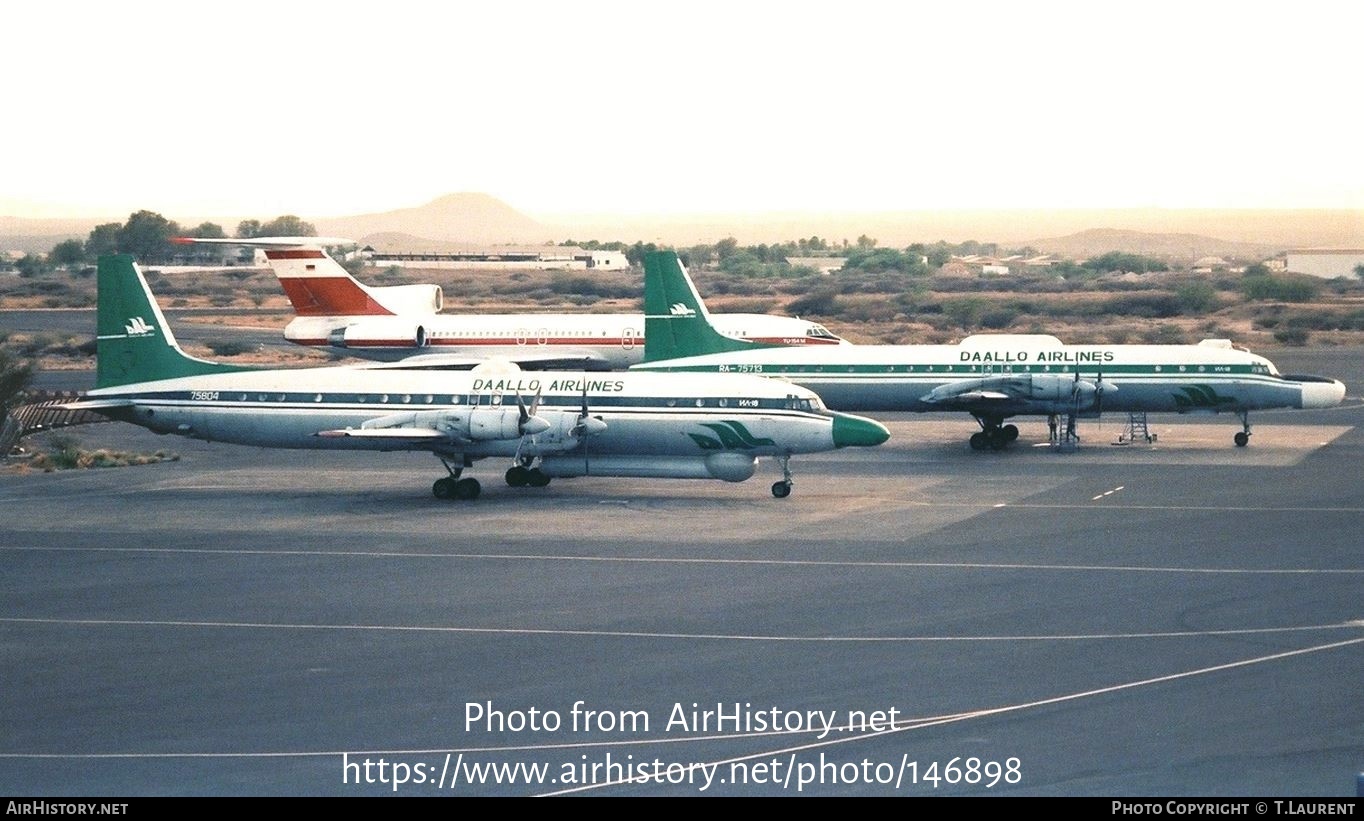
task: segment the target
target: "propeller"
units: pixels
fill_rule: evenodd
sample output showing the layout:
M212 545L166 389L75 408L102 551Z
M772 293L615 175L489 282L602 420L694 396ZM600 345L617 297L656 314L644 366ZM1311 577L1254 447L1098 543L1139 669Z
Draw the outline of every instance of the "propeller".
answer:
M579 416L575 424L571 430L571 434L576 437L593 436L606 430L607 426L603 420L589 415L586 386L584 385Z
M542 392L538 390L528 411L521 394L517 391L517 400L519 412L518 431L523 436L529 435L533 436L548 430L551 426L547 421L537 415Z

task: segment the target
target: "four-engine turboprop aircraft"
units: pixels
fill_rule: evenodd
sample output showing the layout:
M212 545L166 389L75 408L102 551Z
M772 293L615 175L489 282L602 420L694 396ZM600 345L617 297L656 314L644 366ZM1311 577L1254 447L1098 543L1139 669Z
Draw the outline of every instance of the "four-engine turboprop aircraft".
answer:
M442 314L443 290L435 284L368 286L361 283L324 251L325 246L355 244L349 240L313 237L277 237L250 239L177 238L181 244L226 244L261 248L298 315L285 326L284 338L299 345L334 350L363 358L403 362L406 367L471 367L488 358L506 358L526 368L622 369L643 360L644 314ZM768 344L793 345L835 345L847 343L817 323L790 317L758 314L716 314L712 321L721 335Z
M779 499L791 493L791 455L883 443L890 434L876 421L826 410L812 391L775 380L741 376L561 372L527 373L511 370L436 371L352 366L288 369L253 369L189 357L181 350L131 256L101 257L98 270L97 388L66 407L88 409L159 432L264 447L430 451L444 462L449 474L432 485L435 497L473 499L481 492L477 479L460 477L478 458L501 457L511 463L505 478L513 486L544 486L552 477L597 476L745 480L754 474L759 456L775 457L785 474L771 489Z
M1249 411L1273 408L1325 408L1340 404L1346 391L1342 382L1321 376L1281 376L1271 361L1221 340L1206 340L1196 345L1068 345L1049 335L974 335L955 345L849 345L819 349L777 348L738 341L717 335L708 323L708 314L681 262L671 251L650 254L645 262L646 355L642 369L675 372L755 374L785 379L816 391L831 408L848 411L965 411L976 418L982 429L969 440L973 449L1002 448L1018 437L1017 426L1003 424L1006 418L1026 413L1068 417L1072 433L1076 417L1097 415L1104 410L1127 412L1234 412L1243 423L1234 444L1244 447L1250 437Z

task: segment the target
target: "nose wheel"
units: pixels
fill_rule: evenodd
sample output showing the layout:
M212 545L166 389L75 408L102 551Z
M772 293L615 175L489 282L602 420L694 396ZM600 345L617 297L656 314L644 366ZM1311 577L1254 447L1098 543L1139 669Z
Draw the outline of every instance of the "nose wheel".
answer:
M791 493L793 482L793 478L789 468L789 454L776 457L778 462L782 469L783 473L783 480L774 483L771 487L771 492L774 497L779 499L788 497Z

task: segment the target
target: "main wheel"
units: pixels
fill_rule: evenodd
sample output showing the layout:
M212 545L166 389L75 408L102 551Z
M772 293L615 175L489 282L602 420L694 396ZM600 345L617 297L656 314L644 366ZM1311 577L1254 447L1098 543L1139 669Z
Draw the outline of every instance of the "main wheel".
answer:
M969 440L970 446L973 450L986 450L989 446L989 438L984 431L980 431L971 435Z
M433 497L440 499L450 499L454 497L455 491L455 480L448 477L444 477L434 481L432 488Z
M481 486L477 479L471 478L463 478L454 483L454 498L461 500L470 501L476 499L479 495L481 491Z
M989 448L996 450L1002 450L1008 445L1011 440L1006 429L1002 428L991 429L987 435L987 440Z
M1249 434L1243 431L1235 433L1234 440L1236 447L1244 447L1248 444L1249 438Z
M792 487L791 483L786 481L777 481L771 487L771 493L776 498L785 498L790 495Z
M527 470L527 483L530 487L534 487L538 488L547 486L552 478L538 468Z
M1019 430L1017 426L1013 424L1010 424L1003 426L1002 430L1008 442L1016 441L1019 435Z
M505 480L508 485L514 487L523 487L528 484L529 476L529 472L524 466L516 465L509 469L506 473Z

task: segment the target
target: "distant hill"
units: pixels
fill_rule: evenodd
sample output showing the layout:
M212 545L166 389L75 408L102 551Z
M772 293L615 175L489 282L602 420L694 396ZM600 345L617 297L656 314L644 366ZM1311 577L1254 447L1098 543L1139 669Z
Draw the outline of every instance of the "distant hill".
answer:
M1273 245L1232 241L1194 234L1156 233L1104 228L1087 230L1061 237L1033 240L1023 243L1044 252L1072 259L1082 259L1115 251L1128 252L1170 261L1190 261L1209 256L1258 261L1284 250Z
M457 246L534 245L567 240L644 241L686 246L734 237L742 244L772 243L817 236L836 244L868 235L882 247L902 248L913 242L978 240L1014 249L1025 245L1068 256L1087 256L1116 249L1176 260L1202 256L1265 257L1292 247L1357 246L1364 238L1364 209L1266 210L1150 209L1054 210L956 210L856 213L787 213L538 215L532 217L485 193L460 193L443 196L419 207L345 217L300 216L316 226L319 234L362 240L379 235L391 235L384 247L420 250ZM85 239L96 224L125 221L128 212L119 216L100 218L39 218L0 215L0 251L46 252L63 239ZM243 218L268 219L276 215L255 214L247 217L193 216L168 212L148 207L186 227L212 221L231 232Z
M955 243L973 239L1012 248L1045 241L1035 237L1061 237L1101 226L1151 234L1194 234L1277 248L1354 245L1364 240L1364 210L1136 209L1024 209L1002 210L965 209L854 213L784 213L573 215L538 215L544 222L558 226L563 238L635 241L639 239L683 245L714 242L732 235L742 244L781 242L816 235L831 242L852 241L864 234L877 240L880 247L902 248L911 243L944 240Z
M0 251L18 251L26 253L47 253L58 243L71 239L86 240L94 226L102 222L91 219L67 218L41 218L37 219L8 216L0 216Z
M555 239L554 231L489 195L478 193L458 193L444 196L422 206L379 213L337 218L324 218L313 220L320 235L360 238L381 234L407 235L441 243L471 244L542 243Z

